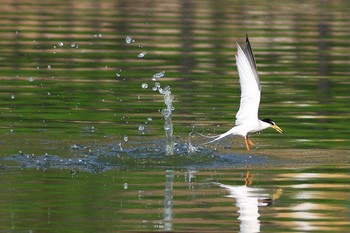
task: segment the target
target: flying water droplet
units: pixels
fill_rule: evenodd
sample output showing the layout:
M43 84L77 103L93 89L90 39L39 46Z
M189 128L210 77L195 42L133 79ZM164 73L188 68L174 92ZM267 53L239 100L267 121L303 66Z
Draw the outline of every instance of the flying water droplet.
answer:
M129 44L135 42L135 41L131 36L127 36L126 39L125 39L127 44Z
M141 85L143 89L147 89L148 88L148 84L146 83L144 83Z
M117 78L121 76L119 73L116 73L116 76Z
M143 52L142 52L138 54L138 58L142 58L148 53L145 51Z
M157 79L161 78L165 75L165 71L164 71L157 73L153 75L152 80L152 81L156 81Z
M59 42L58 44L61 48L64 44L63 42Z
M77 46L76 45L73 41L71 44L72 49L73 48Z
M13 93L11 96L12 101L14 98L15 100L15 95Z
M126 143L128 140L128 136L124 136L124 138L123 138Z
M47 68L50 69L51 69L51 65L48 65Z
M161 112L164 118L169 118L171 115L171 111L168 109L163 109Z
M34 80L34 78L33 77L29 77L28 80L29 82L33 82Z
M144 125L139 125L138 130L141 132L143 132L145 129Z

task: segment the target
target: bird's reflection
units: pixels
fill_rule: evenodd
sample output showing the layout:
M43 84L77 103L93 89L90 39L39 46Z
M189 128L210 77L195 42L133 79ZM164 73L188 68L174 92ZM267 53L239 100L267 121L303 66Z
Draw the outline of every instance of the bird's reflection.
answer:
M271 205L274 201L280 197L282 193L282 189L278 189L274 190L273 194L269 194L267 190L262 188L251 187L253 181L254 175L247 170L243 185L228 185L221 183L216 183L221 187L226 189L231 193L226 197L234 198L236 201L236 205L239 209L238 211L239 215L238 219L240 222L240 233L247 233L260 232L259 208Z

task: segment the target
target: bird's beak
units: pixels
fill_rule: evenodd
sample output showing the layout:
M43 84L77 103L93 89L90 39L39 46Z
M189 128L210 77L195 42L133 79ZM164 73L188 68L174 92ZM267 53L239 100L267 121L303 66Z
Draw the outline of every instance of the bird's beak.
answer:
M276 125L272 125L271 128L275 129L277 132L282 133L283 133L283 131L280 127Z

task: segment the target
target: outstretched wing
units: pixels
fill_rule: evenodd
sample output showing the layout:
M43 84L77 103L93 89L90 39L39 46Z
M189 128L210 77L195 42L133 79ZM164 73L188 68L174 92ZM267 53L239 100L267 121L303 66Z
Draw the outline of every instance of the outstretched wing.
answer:
M258 74L254 57L250 44L249 40L247 35L246 39L246 43L243 49L237 43L237 49L236 62L238 70L239 77L241 90L241 95L240 106L239 110L236 115L236 120L235 124L239 125L247 121L252 121L258 119L258 113L260 100L261 88Z

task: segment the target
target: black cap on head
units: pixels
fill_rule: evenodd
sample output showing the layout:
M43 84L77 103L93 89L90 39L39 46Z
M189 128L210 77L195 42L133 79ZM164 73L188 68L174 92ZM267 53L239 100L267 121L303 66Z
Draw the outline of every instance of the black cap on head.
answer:
M272 125L275 125L275 122L273 120L266 118L268 119L263 119L261 120Z

